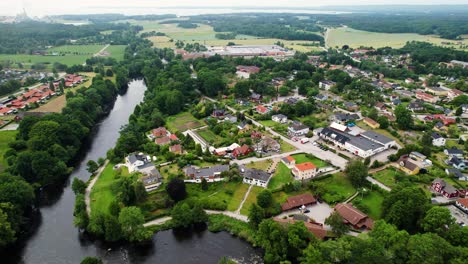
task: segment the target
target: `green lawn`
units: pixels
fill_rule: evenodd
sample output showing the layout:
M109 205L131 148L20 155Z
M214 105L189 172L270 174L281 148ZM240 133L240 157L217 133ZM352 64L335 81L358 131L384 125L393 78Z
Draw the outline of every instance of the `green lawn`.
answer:
M208 183L208 190L205 191L201 190L201 184L186 184L187 192L189 198L203 199L209 203L222 203L227 206L227 210L234 211L238 208L249 186L240 182L220 182L216 183Z
M372 177L376 179L378 181L390 188L394 188L397 184L396 178L394 178L398 175L406 175L402 172L401 172L394 168L388 168L386 169L372 174Z
M264 188L256 186L253 186L249 194L249 195L244 203L242 209L241 207L240 213L244 215L248 215L251 205L257 202L257 200L256 198L259 192L260 193L263 189L264 191ZM247 185L246 183L245 185Z
M2 172L7 165L5 160L4 159L4 155L6 151L7 151L9 147L8 146L9 143L14 141L17 133L16 129L12 131L0 131L0 172Z
M124 59L124 56L126 45L110 45L105 51L110 53L109 57L114 58L118 61L120 61Z
M24 54L0 54L0 61L9 61L13 63L22 63L24 68L30 68L33 64L42 63L48 65L50 69L53 63L57 62L71 66L77 64L82 64L93 55L76 55L54 56L28 55Z
M270 166L272 162L271 160L262 160L264 161L253 162L246 165L247 168L252 168L261 170L266 171Z
M271 120L259 120L258 122L265 126L270 127L272 127L279 124L280 123L275 122Z
M200 120L196 119L193 115L188 112L183 112L176 115L168 117L166 120L166 125L168 129L172 132L180 131L182 132L186 130L195 128L203 126L203 124Z
M291 156L296 160L296 164L298 164L306 162L311 162L320 168L325 167L330 165L326 162L320 159L309 154L306 154L302 153L300 154L296 154Z
M362 210L366 213L373 219L376 220L381 218L382 210L382 204L384 199L384 195L381 193L376 191L372 191L363 197L362 199L360 195L359 195L351 202L362 205L366 210Z
M104 45L66 45L62 46L59 46L48 49L49 52L56 52L69 54L88 55L92 55L98 52L103 48L106 46Z
M345 177L343 173L336 173L330 177L320 180L314 182L318 187L318 191L321 195L322 199L329 204L335 204L341 202L345 200L354 194L356 190L352 185L350 181Z
M203 138L206 142L210 143L210 145L217 145L224 141L225 140L221 137L217 135L208 128L204 128L204 129L197 130L196 133Z
M91 201L91 211L98 211L104 213L108 213L110 204L115 200L115 194L112 193L111 188L113 182L114 182L117 171L112 168L116 164L109 163L103 171L99 178L94 185L90 195ZM122 176L127 176L129 175L127 167L122 167Z
M294 179L289 168L281 162L280 162L277 167L275 172L269 182L268 187L268 188L273 190L278 188L289 182L292 182Z

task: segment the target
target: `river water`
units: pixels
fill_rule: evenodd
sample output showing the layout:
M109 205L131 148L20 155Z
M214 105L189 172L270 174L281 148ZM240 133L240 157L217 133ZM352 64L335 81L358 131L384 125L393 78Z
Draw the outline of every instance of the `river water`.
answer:
M247 243L226 233L213 233L205 231L179 233L171 230L157 233L153 237L153 243L142 248L125 245L111 245L98 241L92 241L81 236L73 224L73 212L75 197L71 189L71 180L76 177L86 181L90 176L86 169L86 161L91 160L96 160L100 157L105 157L108 150L114 146L119 136L119 129L128 122L128 118L135 108L143 99L146 86L142 80L136 80L129 83L128 91L124 95L118 96L111 112L97 127L91 143L88 150L81 161L75 168L63 190L59 193L43 199L41 206L41 214L39 226L29 240L19 249L2 258L2 263L31 263L35 264L44 263L50 264L59 263L78 263L86 256L99 256L107 263L216 263L223 256L228 256L248 262L253 258L258 258L259 252L253 248Z

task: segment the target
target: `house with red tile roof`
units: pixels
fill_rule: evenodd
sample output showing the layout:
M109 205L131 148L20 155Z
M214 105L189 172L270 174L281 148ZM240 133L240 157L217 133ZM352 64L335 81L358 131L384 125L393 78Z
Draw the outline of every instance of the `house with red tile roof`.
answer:
M288 156L281 159L281 161L289 168L295 165L295 160L292 156Z
M317 166L310 162L305 162L303 163L297 164L293 167L291 171L294 176L296 180L301 180L308 179L312 178L316 176L318 172Z
M439 98L430 94L418 91L417 93L416 91L416 98L429 103L436 103L439 99Z
M262 105L257 105L256 107L256 111L260 114L265 114L269 112L270 110L264 106Z
M309 193L299 194L301 195L292 196L287 198L286 202L281 205L282 211L286 211L299 208L303 206L308 206L316 203L317 202L314 196Z
M252 152L252 147L251 149L248 145L244 144L244 145L233 150L232 155L236 158L247 155L248 154Z
M447 96L449 100L452 100L457 97L464 94L465 93L457 89L451 89L450 91L449 89Z
M11 114L15 111L14 109L6 107L2 107L4 108L0 108L0 116L3 116Z
M170 144L171 140L169 136L163 136L165 137L160 137L155 139L155 143L158 145L165 145Z
M179 144L174 145L170 146L169 150L174 153L178 154L182 154L182 146Z
M178 141L179 140L177 136L175 134L171 134L169 137L171 141Z
M160 128L153 129L152 132L153 137L160 137L167 136L169 134L165 127L158 127Z
M455 205L460 209L466 213L468 214L468 198L460 198L456 201Z
M370 218L365 214L350 204L348 204L338 203L335 207L334 209L343 219L345 223L351 225L353 228L358 229L372 229L374 224L373 220Z
M308 222L304 222L304 224L308 231L312 233L317 239L324 240L327 235L327 231L323 226L322 224L314 223L310 222L306 221ZM276 217L272 219L277 223L284 224L294 224L299 221L291 218L285 219L284 219L277 217Z

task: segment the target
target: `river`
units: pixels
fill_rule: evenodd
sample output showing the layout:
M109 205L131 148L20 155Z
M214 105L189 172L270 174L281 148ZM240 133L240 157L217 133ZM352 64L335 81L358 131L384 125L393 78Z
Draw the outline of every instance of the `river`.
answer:
M107 263L215 263L223 256L229 256L239 259L248 259L259 256L259 252L251 247L245 242L226 233L215 234L207 231L191 232L180 234L171 230L158 233L153 236L153 243L143 248L138 248L125 245L111 245L98 241L92 241L81 236L73 224L73 212L75 197L71 189L71 182L74 177L87 181L90 175L86 170L86 161L91 160L96 160L100 157L105 157L108 150L114 146L119 136L119 129L128 122L128 118L135 108L143 99L146 86L142 80L136 80L129 83L128 91L124 95L118 96L111 112L99 123L94 132L93 139L86 153L81 161L75 168L64 188L59 194L44 197L41 202L41 214L39 226L31 237L22 247L2 258L2 263L23 263L42 264L67 263L74 264L78 263L86 256L99 256Z

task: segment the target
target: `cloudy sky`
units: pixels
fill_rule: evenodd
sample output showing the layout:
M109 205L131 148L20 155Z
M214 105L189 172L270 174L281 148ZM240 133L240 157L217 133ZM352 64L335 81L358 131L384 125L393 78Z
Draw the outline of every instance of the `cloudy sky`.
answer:
M62 14L72 14L103 13L116 12L130 14L167 13L157 9L159 8L193 7L197 6L208 7L257 7L261 6L276 7L311 7L329 5L340 5L395 4L468 4L468 0L274 0L254 0L185 0L0 0L0 15L15 15L25 8L28 14L34 16L38 16ZM168 11L174 9L164 9Z

